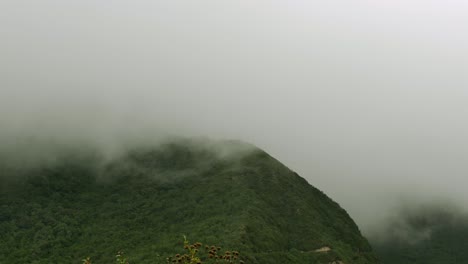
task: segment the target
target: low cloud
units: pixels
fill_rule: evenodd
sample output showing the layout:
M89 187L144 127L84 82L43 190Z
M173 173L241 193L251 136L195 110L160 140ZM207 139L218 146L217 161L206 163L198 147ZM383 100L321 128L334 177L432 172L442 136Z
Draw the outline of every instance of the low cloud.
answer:
M412 201L408 201L397 209L393 211L391 216L384 220L369 233L369 238L378 248L386 245L390 248L397 245L402 246L407 245L412 246L432 239L433 233L438 232L440 236L440 230L456 230L460 228L464 229L468 228L468 215L465 209L447 201L443 202L439 201L435 203L427 203L419 204Z
M0 2L0 154L11 158L14 153L18 162L50 159L58 149L95 147L112 154L135 144L151 144L171 136L206 137L220 139L239 139L259 146L322 190L343 206L366 232L407 196L426 201L449 199L464 209L468 201L465 188L467 181L468 127L463 121L468 119L467 95L468 36L465 32L467 4L456 1L422 1L381 3L357 0L345 3L334 1L179 1L134 1L130 4L123 1L104 2L88 1L7 1Z

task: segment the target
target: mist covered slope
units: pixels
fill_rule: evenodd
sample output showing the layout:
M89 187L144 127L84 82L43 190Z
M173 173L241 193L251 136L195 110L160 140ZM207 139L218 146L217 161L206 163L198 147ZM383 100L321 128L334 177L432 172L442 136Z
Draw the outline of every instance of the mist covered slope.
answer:
M388 223L387 228L382 231L382 237L373 237L371 241L374 248L384 264L464 264L468 263L468 215L461 210L451 206L430 205L426 205L421 207L416 207L405 210L398 215L398 218L393 219Z
M203 142L184 140L152 147L136 148L107 161L92 153L67 153L52 162L26 169L2 166L0 200L0 263L78 263L85 257L90 256L94 263L111 263L117 250L124 250L132 263L164 263L169 255L180 252L183 234L193 241L219 245L226 249L239 250L247 263L330 263L337 261L356 264L379 263L366 240L346 211L320 191L308 184L305 180L260 149L240 142ZM323 247L330 247L331 251L319 253L314 251Z

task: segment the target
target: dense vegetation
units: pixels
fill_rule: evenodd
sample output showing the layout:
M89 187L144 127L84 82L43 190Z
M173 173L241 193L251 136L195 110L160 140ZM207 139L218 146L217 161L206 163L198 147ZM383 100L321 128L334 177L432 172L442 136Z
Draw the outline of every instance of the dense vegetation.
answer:
M399 214L397 219L389 224L388 229L383 238L379 239L373 239L373 245L382 260L386 264L463 264L468 263L468 217L459 211L449 207L428 207L430 208L416 209Z
M369 245L347 213L323 193L310 185L303 179L263 151L235 142L202 144L190 141L182 141L177 143L168 143L155 148L133 150L110 161L104 161L95 155L65 155L58 161L30 169L20 170L6 166L2 166L0 196L0 263L79 263L85 257L91 257L94 263L113 263L117 251L124 250L131 263L165 263L167 257L179 252L183 242L182 234L210 245L219 245L228 250L232 249L239 250L245 263L330 263L337 260L346 263L378 263ZM327 252L314 252L326 246L332 249Z

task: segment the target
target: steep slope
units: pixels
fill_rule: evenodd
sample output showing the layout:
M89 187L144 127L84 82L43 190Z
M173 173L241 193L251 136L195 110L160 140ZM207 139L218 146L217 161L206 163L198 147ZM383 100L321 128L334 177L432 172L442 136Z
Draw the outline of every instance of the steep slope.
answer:
M240 142L225 142L219 143L184 140L176 143L168 143L155 148L133 150L118 158L104 163L91 155L68 156L54 164L20 173L4 169L3 185L0 202L0 263L78 263L84 256L91 256L96 263L110 263L118 250L125 250L132 263L164 263L166 257L180 249L183 234L207 244L221 245L225 248L240 250L247 263L330 263L337 260L346 263L378 263L366 239L361 236L358 228L346 212L319 190L311 186L302 178L263 151ZM326 252L314 252L323 247L331 248Z

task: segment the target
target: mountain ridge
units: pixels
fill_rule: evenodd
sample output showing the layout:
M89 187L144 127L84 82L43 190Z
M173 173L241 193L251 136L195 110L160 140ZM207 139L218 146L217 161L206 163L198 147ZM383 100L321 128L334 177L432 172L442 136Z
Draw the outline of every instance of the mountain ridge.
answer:
M79 259L89 255L98 262L107 263L114 258L112 254L122 249L126 251L132 263L163 263L163 259L180 248L182 234L208 244L218 244L226 248L240 250L247 263L331 263L338 260L347 263L379 263L369 244L345 210L305 180L265 152L248 144L232 141L214 142L201 144L197 141L184 140L153 147L134 149L102 166L97 163L69 160L30 172L15 188L22 191L2 195L1 215L7 215L0 222L0 229L7 235L0 239L0 258L11 263L21 263L35 261L39 263L75 263ZM323 247L330 247L330 251L324 253L315 251Z

